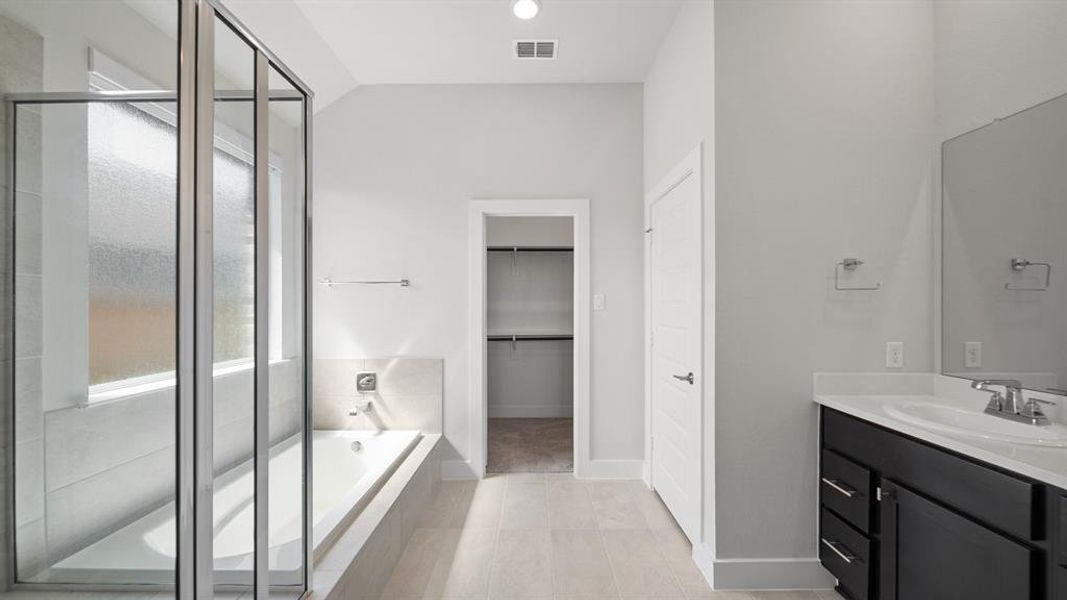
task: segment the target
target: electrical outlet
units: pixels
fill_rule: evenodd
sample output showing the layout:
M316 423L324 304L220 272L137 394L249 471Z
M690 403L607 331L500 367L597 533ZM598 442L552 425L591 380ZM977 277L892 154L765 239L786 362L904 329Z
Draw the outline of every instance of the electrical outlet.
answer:
M903 342L887 342L886 347L886 368L903 368L904 364L904 346Z
M603 311L606 307L606 303L604 294L593 294L593 310L598 311Z
M964 352L965 366L967 368L978 368L982 366L982 342L964 342Z

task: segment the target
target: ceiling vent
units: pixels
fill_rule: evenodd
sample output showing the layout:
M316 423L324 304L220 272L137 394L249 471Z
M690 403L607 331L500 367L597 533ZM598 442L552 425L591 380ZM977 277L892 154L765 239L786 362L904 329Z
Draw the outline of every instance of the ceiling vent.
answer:
M558 40L515 40L513 44L514 58L524 60L554 60L557 55Z

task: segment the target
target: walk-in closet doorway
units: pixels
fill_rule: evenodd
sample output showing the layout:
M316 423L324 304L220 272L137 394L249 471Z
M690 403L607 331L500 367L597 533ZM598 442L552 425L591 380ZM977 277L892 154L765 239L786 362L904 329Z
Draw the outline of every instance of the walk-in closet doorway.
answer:
M524 472L573 472L573 351L574 275L573 217L500 216L488 218L486 225L486 308L487 338L486 389L487 419L487 471L491 473Z
M589 458L589 316L588 202L583 200L472 201L471 223L472 343L472 469L476 474L516 472L573 472L580 477Z

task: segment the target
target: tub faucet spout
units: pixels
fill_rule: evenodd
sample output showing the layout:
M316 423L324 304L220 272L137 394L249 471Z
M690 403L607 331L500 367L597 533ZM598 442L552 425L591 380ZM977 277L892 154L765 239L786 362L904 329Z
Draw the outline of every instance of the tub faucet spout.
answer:
M353 409L349 411L349 416L357 416L361 414L368 414L373 412L373 406L371 401L365 401L367 402L357 403Z

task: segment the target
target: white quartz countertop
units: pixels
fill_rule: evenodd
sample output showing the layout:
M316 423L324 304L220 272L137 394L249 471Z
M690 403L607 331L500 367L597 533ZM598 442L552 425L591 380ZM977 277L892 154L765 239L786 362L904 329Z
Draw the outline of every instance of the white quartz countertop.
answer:
M917 402L938 404L980 411L989 397L984 394L970 392L966 381L930 374L900 376L912 378L910 382L888 381L888 385L879 385L876 380L863 381L858 374L843 374L847 379L836 379L840 374L816 374L815 380L814 401L821 405L897 432L1063 489L1067 489L1067 448L1037 446L990 439L930 428L895 417L889 409L902 407ZM884 379L893 375L871 374ZM927 377L929 385L921 381L921 377ZM1053 420L1061 417L1057 410ZM1028 393L1027 396L1046 396ZM1056 401L1062 404L1062 397Z

